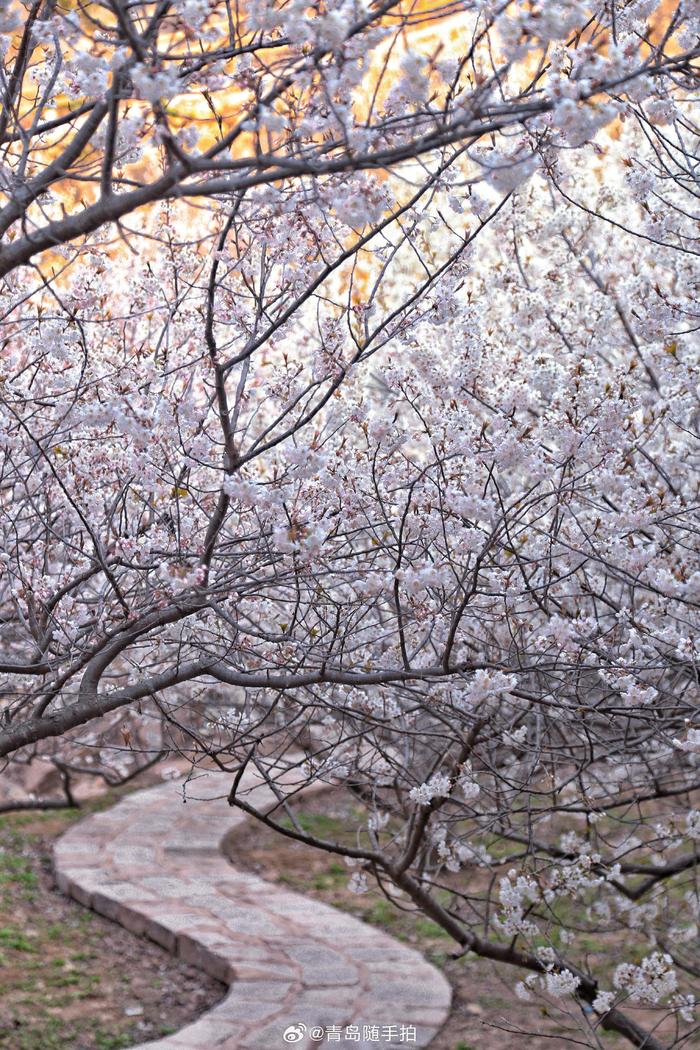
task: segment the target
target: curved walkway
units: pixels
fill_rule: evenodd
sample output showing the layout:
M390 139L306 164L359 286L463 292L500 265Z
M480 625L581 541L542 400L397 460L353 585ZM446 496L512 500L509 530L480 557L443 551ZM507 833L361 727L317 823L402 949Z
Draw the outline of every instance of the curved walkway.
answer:
M337 1044L370 1050L427 1046L448 1015L452 991L443 975L417 952L347 914L234 868L222 855L219 843L248 817L225 801L232 777L212 772L188 784L186 805L180 780L132 793L108 811L87 817L64 834L55 846L54 863L58 887L84 905L148 938L231 987L221 1003L176 1034L140 1045L136 1050L271 1050L293 1044L302 1050ZM265 807L273 798L268 788L247 773L240 787L251 804ZM298 1026L290 1034L285 1041L283 1034L289 1026Z

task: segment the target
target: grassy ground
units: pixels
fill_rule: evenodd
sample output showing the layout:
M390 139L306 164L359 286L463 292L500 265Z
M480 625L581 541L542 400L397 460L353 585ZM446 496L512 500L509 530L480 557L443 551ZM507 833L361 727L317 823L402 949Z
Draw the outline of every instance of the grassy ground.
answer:
M84 813L76 811L55 811L47 813L8 814L0 817L0 986L3 995L0 1016L0 1050L115 1050L177 1030L222 997L224 987L171 957L156 945L140 939L64 897L53 888L50 863L51 841ZM117 801L114 794L89 806L93 810Z

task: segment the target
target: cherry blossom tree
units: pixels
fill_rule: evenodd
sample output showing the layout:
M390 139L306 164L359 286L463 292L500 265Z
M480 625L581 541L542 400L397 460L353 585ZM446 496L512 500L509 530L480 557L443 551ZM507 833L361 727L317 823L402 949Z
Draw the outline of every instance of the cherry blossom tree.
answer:
M0 263L2 325L0 754L10 766L46 758L60 770L70 803L70 775L91 770L116 783L173 751L231 773L231 803L251 811L240 777L251 762L278 789L279 806L257 819L347 859L355 890L376 878L388 896L433 918L457 947L512 970L519 995L553 1002L581 1045L604 1046L607 1032L649 1049L691 1044L697 962L700 725L695 633L698 599L698 127L694 118L700 14L693 4L481 2L407 4L220 2L54 4L43 0L2 10ZM275 775L297 770L297 789L314 780L345 786L367 810L353 848L305 835ZM592 930L615 948L592 959L584 946Z

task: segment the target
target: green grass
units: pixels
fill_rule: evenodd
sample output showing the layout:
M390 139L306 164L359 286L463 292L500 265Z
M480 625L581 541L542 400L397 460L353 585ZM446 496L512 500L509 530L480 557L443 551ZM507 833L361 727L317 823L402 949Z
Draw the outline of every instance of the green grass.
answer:
M7 926L5 927L0 927L0 946L22 952L32 952L36 950L34 945L18 927Z
M418 917L414 921L414 927L419 936L427 938L440 938L452 941L451 935L436 923L429 919Z
M73 1022L69 1025L47 1015L28 1025L22 1025L14 1029L11 1036L12 1042L6 1044L14 1050L64 1050L75 1043L85 1029L84 1025ZM96 1050L122 1050L134 1044L134 1036L124 1032L116 1032L107 1028L98 1027L91 1032ZM0 1045L5 1033L0 1027Z
M315 875L311 881L313 888L320 890L330 890L342 885L347 882L348 876L348 869L343 865L338 862L331 862L325 872Z
M38 880L28 860L20 856L15 856L0 849L0 887L12 885L29 892L34 891L38 884Z
M299 810L294 813L298 826L306 833L311 836L328 841L339 842L347 841L349 836L354 842L354 833L347 818L320 813ZM294 825L289 818L285 817L280 823L289 829L293 829Z
M364 917L369 923L385 926L393 926L401 921L402 915L388 900L380 897L365 914Z
M60 1020L49 1017L37 1018L37 1022L27 1026L23 1025L15 1029L12 1034L12 1042L7 1042L7 1047L12 1046L13 1050L65 1050L66 1044L66 1027ZM73 1026L70 1034L73 1038L77 1034ZM0 1041L4 1033L0 1032Z
M118 1033L116 1034L101 1030L95 1031L95 1042L96 1050L121 1050L133 1044L128 1034L124 1033Z

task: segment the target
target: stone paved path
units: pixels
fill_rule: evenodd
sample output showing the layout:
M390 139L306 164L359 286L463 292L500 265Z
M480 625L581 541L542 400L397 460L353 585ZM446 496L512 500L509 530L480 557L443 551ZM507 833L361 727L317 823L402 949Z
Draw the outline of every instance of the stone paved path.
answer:
M60 890L137 934L146 936L231 987L223 1001L196 1021L170 1036L143 1044L134 1050L268 1050L293 1045L301 1050L336 1045L335 1040L311 1041L311 1027L359 1025L360 1041L341 1038L339 1044L359 1050L426 1047L447 1017L452 993L446 979L417 952L344 913L236 869L221 855L220 842L247 817L225 801L232 777L213 772L187 785L187 804L183 804L182 782L173 781L131 794L108 811L87 817L64 834L55 847L55 873ZM250 789L246 799L255 806L268 804L272 797L268 788L247 774L241 787ZM283 1031L292 1024L306 1025L308 1033L299 1040L283 1040ZM386 1025L416 1026L415 1043L410 1029L402 1034L381 1028ZM380 1026L362 1039L362 1025Z

